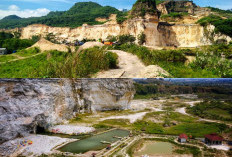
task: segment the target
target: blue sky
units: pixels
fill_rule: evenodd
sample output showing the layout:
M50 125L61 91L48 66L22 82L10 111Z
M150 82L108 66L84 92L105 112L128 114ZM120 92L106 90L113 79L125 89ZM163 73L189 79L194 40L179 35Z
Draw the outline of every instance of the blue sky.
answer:
M45 15L50 11L54 11L58 10L59 11L68 10L71 6L77 2L89 1L93 1L105 6L105 5L109 5L115 7L119 9L124 9L122 8L130 9L136 0L0 0L0 19L8 15L14 14L18 15L22 17L37 16L41 16ZM202 6L202 7L206 6L210 6L217 7L223 9L232 9L232 0L193 0L196 4Z

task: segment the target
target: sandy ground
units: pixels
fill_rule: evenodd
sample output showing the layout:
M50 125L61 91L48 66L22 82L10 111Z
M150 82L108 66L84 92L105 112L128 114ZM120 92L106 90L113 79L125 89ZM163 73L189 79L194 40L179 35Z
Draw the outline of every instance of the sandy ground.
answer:
M142 112L140 113L132 114L120 116L112 116L104 118L99 119L101 120L101 121L109 119L127 119L131 122L129 123L133 123L137 121L138 120L144 119L142 118L149 112Z
M139 59L138 57L134 55L123 51L117 50L111 50L111 52L113 52L117 54L119 56L118 61L119 59L119 65L118 63L119 68L117 69L113 69L106 71L104 71L100 72L93 76L93 77L98 78L154 78L167 76L169 75L168 72L167 72L160 67L156 65L145 66Z
M55 130L57 133L68 134L77 134L90 133L95 131L96 130L92 127L81 126L77 125L79 126L75 125L59 125L49 128L49 131L53 132L55 132L51 130Z
M44 154L49 154L53 153L52 149L57 146L62 144L74 141L77 141L73 139L72 139L56 137L54 136L36 135L30 135L30 136L23 138L18 138L14 140L10 141L7 142L3 144L4 146L9 148L9 154L5 154L4 156L17 156L21 154L24 156L29 156L33 154L34 156L38 156ZM28 140L32 141L32 143L31 145L27 144L24 146L20 145L20 141L21 142L26 140L27 142Z
M214 148L220 150L225 150L226 151L230 150L230 147L225 145L217 145L219 146L216 145L214 146L209 146L210 148Z
M190 115L186 113L186 107L182 107L184 108L180 108L176 109L176 112L178 112L185 115Z
M163 111L162 108L162 106L163 100L132 100L130 105L130 109L133 110L140 110L149 109L153 111Z

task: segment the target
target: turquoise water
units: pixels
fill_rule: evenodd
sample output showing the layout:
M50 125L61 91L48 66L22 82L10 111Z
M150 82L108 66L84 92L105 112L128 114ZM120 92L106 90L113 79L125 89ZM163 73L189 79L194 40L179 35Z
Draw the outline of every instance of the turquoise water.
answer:
M118 129L114 130L100 134L89 137L75 142L70 143L58 149L63 152L79 153L83 153L94 150L92 151L100 150L107 147L109 144L105 144L101 143L101 141L105 141L113 143L119 140L118 138L114 138L114 136L123 137L125 137L129 135L129 131L125 130Z

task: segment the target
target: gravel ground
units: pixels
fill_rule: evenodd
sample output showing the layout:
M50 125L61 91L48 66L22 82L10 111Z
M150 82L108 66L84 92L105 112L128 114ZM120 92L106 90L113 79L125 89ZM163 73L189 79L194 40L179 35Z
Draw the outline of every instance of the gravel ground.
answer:
M80 134L93 132L96 130L92 127L90 127L75 125L59 125L55 126L49 129L49 131L57 133L68 134Z

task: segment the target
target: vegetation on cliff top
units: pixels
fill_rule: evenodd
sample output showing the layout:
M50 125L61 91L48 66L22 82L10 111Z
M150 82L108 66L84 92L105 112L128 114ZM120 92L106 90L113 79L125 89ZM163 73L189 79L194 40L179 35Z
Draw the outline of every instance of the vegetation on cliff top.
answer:
M156 0L137 0L135 4L133 5L130 15L130 17L143 17L147 14L154 15L158 15L158 12L156 6Z
M95 21L96 18L101 17L107 18L112 14L122 14L122 12L113 7L108 6L104 6L104 7L96 3L92 2L79 2L74 5L70 10L66 11L61 11L51 12L46 16L41 17L23 18L16 18L6 17L5 19L1 20L0 21L0 28L5 28L9 29L19 27L24 27L28 25L35 24L45 24L50 26L59 27L76 27L80 26L85 23L92 25L93 24L100 24L99 22Z
M204 17L197 22L198 23L203 26L207 26L207 25L211 24L215 26L215 31L216 33L220 32L221 33L229 36L232 37L232 18L227 19L223 19L222 17L215 15L212 14L206 17Z

